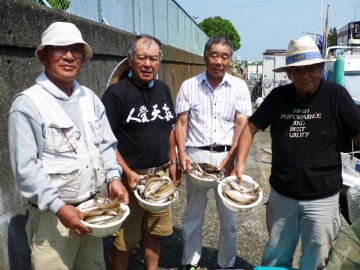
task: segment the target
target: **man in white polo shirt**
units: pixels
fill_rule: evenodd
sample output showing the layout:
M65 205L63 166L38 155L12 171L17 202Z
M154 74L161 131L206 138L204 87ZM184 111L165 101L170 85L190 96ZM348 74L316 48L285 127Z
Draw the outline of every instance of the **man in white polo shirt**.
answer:
M236 149L239 135L247 120L247 116L251 115L251 102L248 87L244 81L227 73L233 52L233 46L229 39L222 37L214 37L209 39L204 48L204 58L206 65L206 71L184 82L181 87L176 100L176 111L178 119L176 126L176 136L180 165L184 173L188 173L187 164L191 162L198 162L209 163L220 169L225 169L225 175L229 174L233 168ZM187 207L183 219L182 229L184 244L182 259L183 269L188 270L198 269L202 248L202 228L209 190L197 187L189 181L189 176L187 176ZM236 215L223 204L220 197L214 188L216 204L220 222L220 234L217 263L220 268L233 268L236 255Z

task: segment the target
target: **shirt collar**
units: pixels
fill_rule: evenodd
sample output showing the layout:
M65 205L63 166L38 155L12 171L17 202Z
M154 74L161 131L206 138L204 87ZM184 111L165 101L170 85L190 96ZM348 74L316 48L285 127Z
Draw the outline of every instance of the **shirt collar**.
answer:
M230 74L226 72L223 77L221 83L220 82L219 86L225 84L223 85L227 85L231 86L232 82L232 80L230 79L232 79ZM205 70L200 76L199 84L201 84L205 82L206 84L210 85L210 84L207 79L206 72Z
M49 80L44 71L36 80L37 85L38 84L47 91L55 97L62 100L69 100L76 96L80 96L81 92L81 88L79 83L75 80L74 79L73 86L73 91L71 96L70 97L68 96L54 84Z

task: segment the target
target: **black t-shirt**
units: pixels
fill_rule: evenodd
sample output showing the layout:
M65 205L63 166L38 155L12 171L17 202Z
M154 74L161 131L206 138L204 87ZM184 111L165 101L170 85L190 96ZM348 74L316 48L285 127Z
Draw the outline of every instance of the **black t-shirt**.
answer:
M150 88L139 86L127 77L118 82L109 86L102 97L102 101L106 109L106 113L113 131L118 141L118 149L128 166L133 169L141 169L153 167L165 164L169 161L170 137L170 133L176 121L176 116L169 87L163 82L159 80L154 80L154 86Z
M333 195L339 191L342 185L340 148L340 136L342 132L346 132L352 137L360 133L360 112L346 89L339 85L325 81L322 81L317 91L309 97L301 98L296 95L293 83L273 89L253 115L249 119L254 125L263 130L270 126L270 131L272 142L272 167L270 181L273 188L281 194L297 199L316 199L323 198Z

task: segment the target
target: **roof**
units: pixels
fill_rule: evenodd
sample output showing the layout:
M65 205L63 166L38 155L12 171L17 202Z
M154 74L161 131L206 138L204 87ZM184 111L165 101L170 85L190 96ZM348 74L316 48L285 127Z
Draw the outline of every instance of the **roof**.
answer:
M267 55L274 55L283 54L285 55L287 51L288 50L282 49L268 49L262 54Z

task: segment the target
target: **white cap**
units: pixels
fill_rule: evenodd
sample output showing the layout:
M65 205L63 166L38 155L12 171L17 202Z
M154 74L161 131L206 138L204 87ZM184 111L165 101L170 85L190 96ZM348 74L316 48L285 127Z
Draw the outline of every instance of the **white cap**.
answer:
M83 40L82 35L80 31L74 24L66 22L53 22L43 33L41 39L41 45L38 46L35 52L36 57L39 58L38 53L39 51L44 49L46 45L59 46L66 46L74 44L84 44L84 52L85 56L84 61L89 60L92 56L92 51L89 45Z

